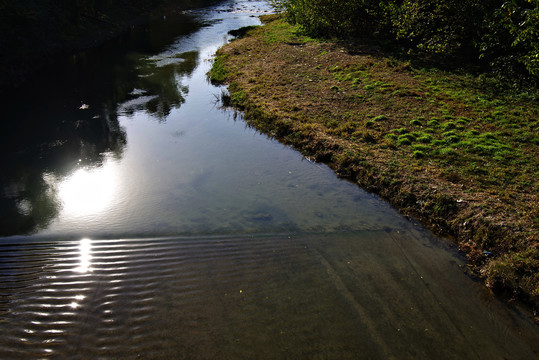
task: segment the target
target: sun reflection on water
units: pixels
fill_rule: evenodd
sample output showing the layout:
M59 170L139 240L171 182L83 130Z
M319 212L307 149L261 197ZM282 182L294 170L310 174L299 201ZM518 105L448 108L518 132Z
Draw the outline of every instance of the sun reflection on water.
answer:
M79 251L79 257L77 265L73 270L73 271L81 274L85 274L93 270L91 266L92 258L92 244L91 239L84 238L79 241L78 249ZM73 297L73 301L68 305L72 309L76 309L80 307L80 302L84 300L85 296L81 294L78 294Z
M111 204L115 194L117 178L113 168L109 166L105 166L98 169L78 169L59 185L58 192L59 198L62 203L63 211L69 215L82 216L94 215L103 211L108 208Z
M91 240L86 238L80 240L79 247L79 261L78 266L73 270L80 273L86 273L92 271L91 264L92 255L91 254Z

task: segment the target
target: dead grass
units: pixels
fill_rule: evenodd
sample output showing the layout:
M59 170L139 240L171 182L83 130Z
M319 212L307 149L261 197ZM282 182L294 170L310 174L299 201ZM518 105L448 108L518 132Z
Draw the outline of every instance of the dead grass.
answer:
M372 48L316 40L302 35L276 16L266 19L269 25L250 30L247 36L237 40L219 50L216 62L220 80L228 82L232 104L245 110L249 122L259 129L295 146L306 155L327 163L340 175L357 181L360 186L381 195L406 214L419 218L439 234L451 237L468 256L470 262L490 287L504 292L512 298L524 299L536 309L539 301L539 253L538 249L539 207L539 151L539 106L534 95L493 93L485 80L469 76L415 68L409 63L395 60Z

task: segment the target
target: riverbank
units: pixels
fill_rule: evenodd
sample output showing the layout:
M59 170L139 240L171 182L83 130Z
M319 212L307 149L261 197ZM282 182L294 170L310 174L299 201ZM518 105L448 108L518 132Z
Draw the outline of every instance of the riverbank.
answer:
M0 47L5 50L0 54L0 88L15 87L37 71L65 56L98 46L137 26L148 23L153 20L194 8L216 4L218 0L197 0L171 1L158 1L148 4L129 1L120 1L111 3L102 10L79 9L75 3L68 7L58 3L36 2L20 3L16 5L0 5Z
M383 197L405 214L419 219L440 235L450 237L468 257L471 266L490 288L506 295L509 300L523 299L537 311L539 304L539 150L539 107L536 93L514 93L487 78L416 67L412 63L396 60L375 47L311 39L298 32L276 15L263 18L267 26L250 29L245 36L232 42L219 50L210 76L213 82L230 84L227 102L245 112L248 123L261 131L292 145L307 156L330 165L339 175L354 181L360 186Z

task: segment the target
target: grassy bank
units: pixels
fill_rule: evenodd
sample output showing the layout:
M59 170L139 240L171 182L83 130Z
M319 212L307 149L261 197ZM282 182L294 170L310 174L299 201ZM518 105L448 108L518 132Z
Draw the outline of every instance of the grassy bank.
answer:
M420 219L437 233L452 238L467 255L471 265L484 279L487 286L514 299L524 299L537 311L539 303L539 159L539 96L534 92L517 93L488 78L417 67L412 63L395 60L374 47L318 40L304 36L277 16L264 17L267 26L250 29L246 35L219 50L210 77L215 82L229 84L229 103L245 111L249 123L264 132L294 146L306 155L328 164L340 175L357 182L360 186L385 198L404 213Z

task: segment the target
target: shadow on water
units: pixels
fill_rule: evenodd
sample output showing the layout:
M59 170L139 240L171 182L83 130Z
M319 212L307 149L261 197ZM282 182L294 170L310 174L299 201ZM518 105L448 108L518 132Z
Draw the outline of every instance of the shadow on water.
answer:
M98 48L79 53L53 66L47 68L26 83L2 91L0 115L3 130L0 134L0 162L2 169L0 176L0 236L32 233L44 228L58 215L62 205L57 198L56 190L49 180L63 178L78 168L99 168L106 158L121 158L127 142L126 131L119 125L118 114L126 115L143 110L160 121L164 121L172 109L181 107L189 88L181 83L182 77L189 75L197 67L198 51L181 53L167 52L167 46L179 36L191 33L205 25L186 15L178 14L135 29Z

